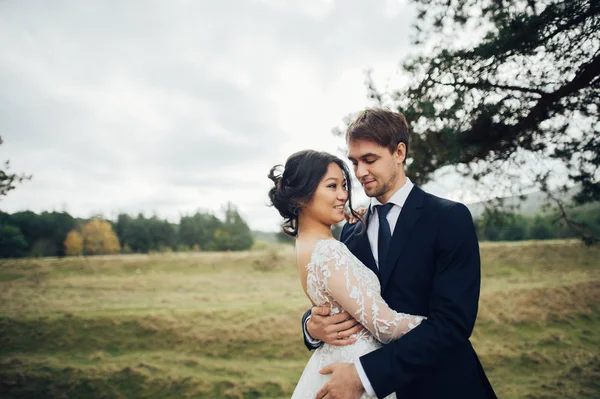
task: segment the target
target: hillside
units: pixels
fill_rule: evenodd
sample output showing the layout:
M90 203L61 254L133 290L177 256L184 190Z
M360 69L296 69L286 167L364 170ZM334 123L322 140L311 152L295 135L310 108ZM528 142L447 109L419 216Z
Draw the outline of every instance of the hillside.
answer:
M547 194L540 191L536 191L525 195L523 199L518 196L507 197L503 199L503 205L508 209L526 216L533 216L542 213L548 212L548 210L556 207L554 203L548 199ZM486 207L495 206L494 200L490 201L484 201L475 203L467 204L466 205L475 219L479 218L483 213ZM574 187L566 192L555 192L552 194L566 204L572 203L572 199L578 191L578 187Z

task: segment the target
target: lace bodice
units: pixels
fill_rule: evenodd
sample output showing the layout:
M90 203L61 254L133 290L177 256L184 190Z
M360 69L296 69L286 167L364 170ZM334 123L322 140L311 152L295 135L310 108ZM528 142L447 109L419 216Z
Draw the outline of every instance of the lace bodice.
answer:
M356 335L357 341L350 345L339 346L325 344L316 349L305 368L293 394L292 399L314 399L317 393L330 377L319 372L324 367L338 362L352 363L364 355L380 348L382 343L387 343L402 336L420 324L424 317L399 313L392 310L382 298L380 292L380 284L376 275L353 255L343 243L333 239L317 241L312 253L311 259L307 266L307 293L315 305L330 305L332 315L346 310L366 328ZM360 399L377 399L364 392ZM391 394L384 399L396 399L396 394Z
M316 305L330 305L333 314L346 310L350 314L366 328L379 342L386 343L399 338L420 324L425 317L399 313L390 308L381 296L379 280L373 271L361 263L348 249L344 244L334 239L319 240L313 251L311 259L307 267L307 293Z

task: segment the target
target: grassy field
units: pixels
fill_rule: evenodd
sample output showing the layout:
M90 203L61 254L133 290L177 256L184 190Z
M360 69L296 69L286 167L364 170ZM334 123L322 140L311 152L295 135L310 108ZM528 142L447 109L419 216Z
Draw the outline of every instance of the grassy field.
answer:
M273 250L225 254L211 253L148 255L61 259L0 260L0 398L288 398L310 354L303 348L299 318L309 304L301 290L290 246ZM472 340L499 398L599 398L600 390L600 248L587 248L576 242L531 242L482 244L483 274L479 316Z

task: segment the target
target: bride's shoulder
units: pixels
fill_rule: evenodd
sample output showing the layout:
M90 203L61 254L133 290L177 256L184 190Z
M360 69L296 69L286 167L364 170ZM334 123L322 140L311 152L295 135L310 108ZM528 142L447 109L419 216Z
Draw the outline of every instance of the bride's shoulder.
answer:
M318 241L315 245L313 252L315 255L320 256L329 257L342 254L346 254L348 251L347 247L341 242L335 239L324 239Z
M321 239L317 241L315 245L315 249L320 248L332 248L334 249L345 248L345 244L344 244L340 241L334 238L330 238L328 239Z

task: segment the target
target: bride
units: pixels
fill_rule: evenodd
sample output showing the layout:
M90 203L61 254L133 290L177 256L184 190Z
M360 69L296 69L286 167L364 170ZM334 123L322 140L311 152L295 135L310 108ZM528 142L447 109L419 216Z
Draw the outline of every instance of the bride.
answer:
M380 284L376 274L363 264L340 242L333 238L331 226L344 220L344 208L347 202L351 213L356 217L361 218L352 208L351 197L351 179L348 169L342 160L328 153L306 150L291 155L286 162L283 173L276 175L279 166L272 167L269 177L276 184L269 192L270 202L279 212L284 219L284 231L296 238L296 261L303 289L313 306L330 306L332 315L346 311L365 327L352 337L356 342L346 346L323 345L316 350L306 366L291 398L313 398L330 377L319 372L324 368L334 363L352 363L361 356L372 351L393 340L398 339L420 324L426 318L396 312L390 308L380 295ZM365 394L360 398L373 398ZM386 398L396 398L394 393Z

